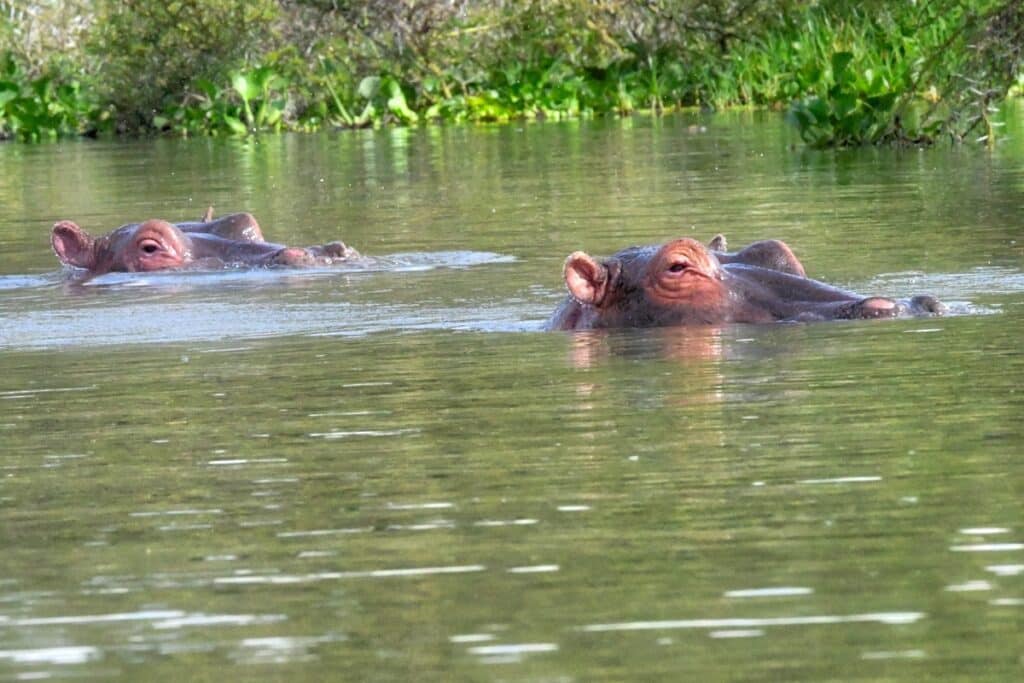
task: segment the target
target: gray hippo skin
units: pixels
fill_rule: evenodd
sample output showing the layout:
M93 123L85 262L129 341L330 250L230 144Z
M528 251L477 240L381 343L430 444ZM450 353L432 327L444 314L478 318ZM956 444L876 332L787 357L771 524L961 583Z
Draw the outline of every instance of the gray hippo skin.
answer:
M212 210L208 210L202 221L173 223L158 219L124 225L102 236L94 237L71 221L59 221L52 228L51 241L54 251L63 264L85 269L94 276L110 272L140 272L172 269L221 268L228 266L309 266L328 265L359 257L358 252L341 242L302 248L266 242L255 218L249 213L235 213L213 220Z
M569 256L563 270L569 294L547 323L547 329L562 330L689 325L880 318L942 314L946 307L930 296L918 296L904 302L882 297L863 297L803 276L803 267L785 244L777 241L759 242L734 254L715 252L694 239L682 238L660 245L627 248L601 262L580 251ZM716 238L709 246L726 246Z
M728 252L726 239L724 235L718 234L709 242L708 247L721 264L737 263L762 267L777 270L801 277L807 276L804 267L787 244L779 240L766 240L755 242L737 252Z

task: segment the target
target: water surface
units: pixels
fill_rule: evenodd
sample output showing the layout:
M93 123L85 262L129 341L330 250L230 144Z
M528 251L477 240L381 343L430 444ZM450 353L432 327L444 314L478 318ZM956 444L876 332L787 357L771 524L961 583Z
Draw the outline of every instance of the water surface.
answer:
M807 152L773 115L741 115L492 127L458 127L261 138L255 141L171 140L0 147L0 677L130 680L334 678L348 680L1017 680L1024 674L1024 530L1022 519L1024 264L1024 147L1020 114L1010 111L1005 142L990 153L976 148ZM599 254L682 235L705 239L724 231L734 246L769 236L789 241L813 276L867 293L900 297L928 291L951 304L955 315L939 319L626 331L609 334L541 333L539 326L561 297L561 260L576 248ZM207 206L255 213L269 239L301 245L341 239L381 259L370 268L113 275L76 285L59 270L47 242L50 224L65 217L97 231L142 218L196 219Z

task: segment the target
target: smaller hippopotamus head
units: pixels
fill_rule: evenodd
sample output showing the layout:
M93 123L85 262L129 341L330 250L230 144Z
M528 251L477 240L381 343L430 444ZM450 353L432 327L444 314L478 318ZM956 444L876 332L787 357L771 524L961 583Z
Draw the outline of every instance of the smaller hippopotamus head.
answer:
M164 220L152 219L139 224L127 225L96 239L72 221L60 221L54 226L51 236L52 246L61 262L97 273L116 271L136 272L180 268L193 260L190 241L178 227Z
M277 266L300 267L331 265L360 257L358 252L339 241L304 248L266 242L255 218L250 213L233 213L214 220L209 209L200 222L171 223L157 219L124 225L100 237L93 237L72 221L61 221L54 225L51 237L53 249L62 263L84 269L94 276L114 271L139 272L187 268L205 268Z
M575 252L567 258L564 268L565 281L571 297L590 311L600 327L625 327L718 322L723 318L722 308L729 296L723 283L724 271L718 261L700 242L684 237L661 246L636 247L624 250L604 262L599 262L584 252Z

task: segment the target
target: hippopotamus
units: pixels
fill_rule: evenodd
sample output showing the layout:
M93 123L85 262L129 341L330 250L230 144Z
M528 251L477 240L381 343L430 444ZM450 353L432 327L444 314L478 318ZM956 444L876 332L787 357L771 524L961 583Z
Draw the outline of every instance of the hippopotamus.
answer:
M903 302L883 297L864 297L806 277L802 266L786 243L776 240L759 241L735 253L725 252L725 240L719 235L707 246L691 238L679 238L663 244L627 248L600 262L580 250L567 257L563 274L569 294L547 322L546 329L563 330L792 321L881 318L914 315L941 315L946 308L931 296L916 296Z
M341 242L332 242L319 246L301 248L266 242L255 218L250 213L236 213L213 219L211 207L199 222L172 223L158 219L124 225L102 236L94 237L71 221L61 220L53 226L50 242L61 263L85 269L94 276L113 271L124 272L151 271L173 269L219 268L230 266L305 266L329 265L358 257L358 252Z

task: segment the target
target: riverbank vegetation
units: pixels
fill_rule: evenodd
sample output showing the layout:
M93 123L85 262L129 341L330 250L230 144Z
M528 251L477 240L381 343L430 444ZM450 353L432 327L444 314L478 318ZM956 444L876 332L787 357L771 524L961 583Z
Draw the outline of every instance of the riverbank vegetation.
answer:
M427 121L499 121L661 112L686 107L764 106L785 110L807 144L824 147L866 144L927 144L941 139L993 141L992 106L1010 93L1024 89L1024 2L1009 0L651 0L0 0L0 138L35 140L65 136L117 134L245 135L257 132L421 123Z

